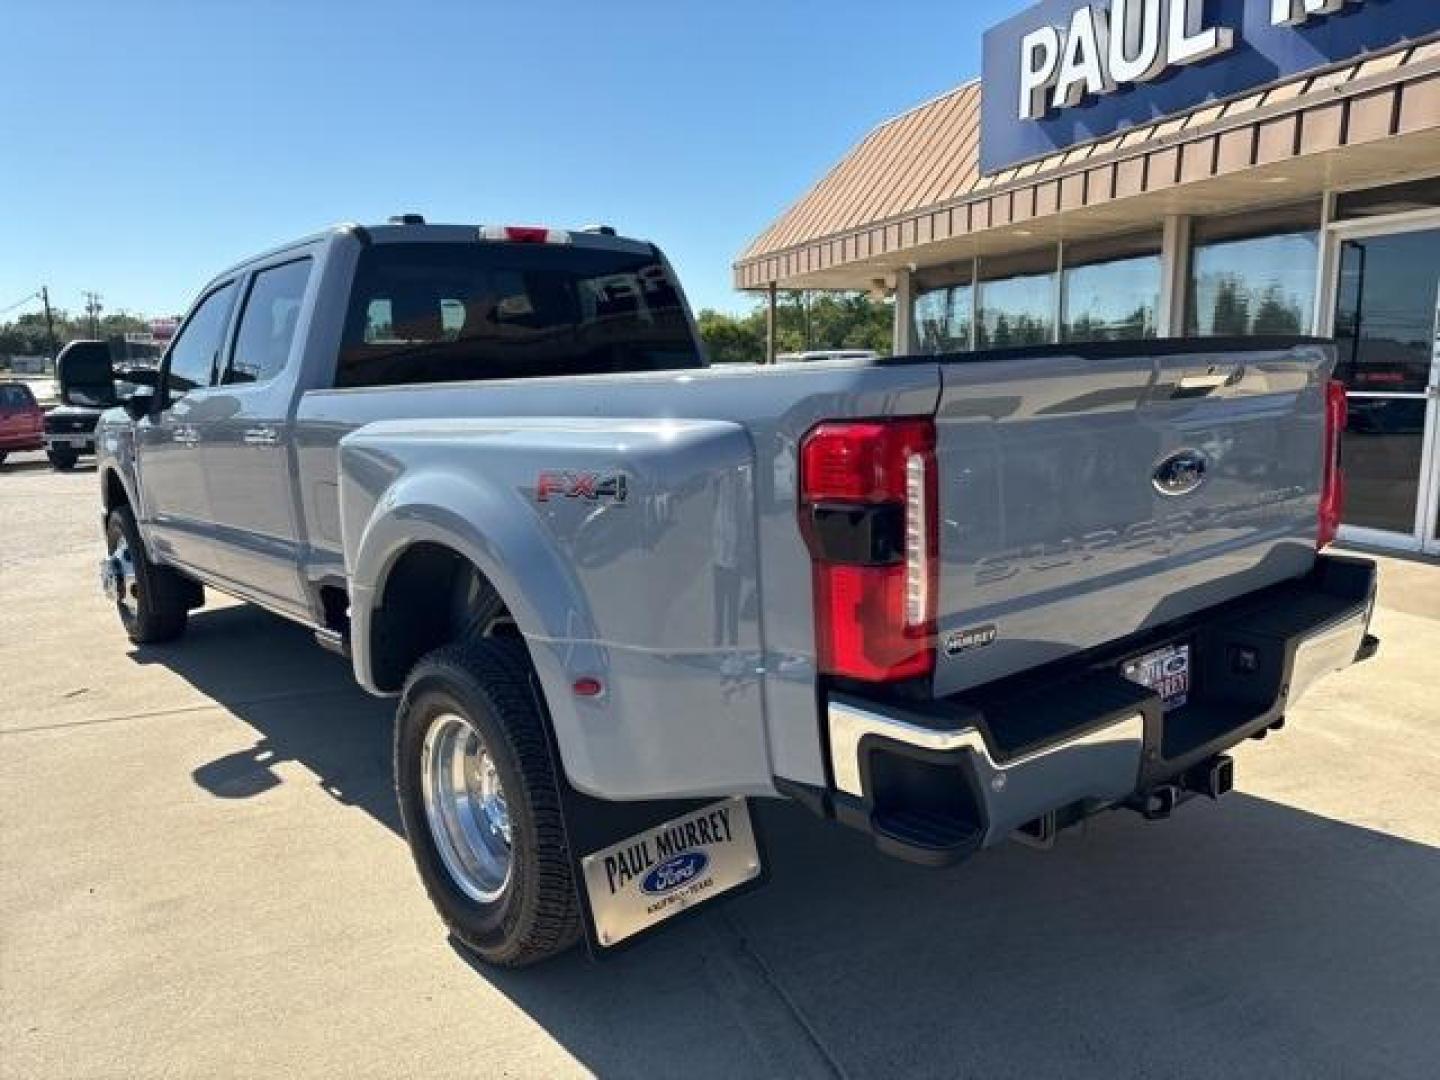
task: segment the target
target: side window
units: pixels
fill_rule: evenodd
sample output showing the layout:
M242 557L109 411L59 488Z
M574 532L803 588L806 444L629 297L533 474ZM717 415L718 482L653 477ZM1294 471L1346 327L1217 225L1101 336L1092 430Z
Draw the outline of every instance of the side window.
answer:
M217 289L204 299L181 330L170 350L166 389L169 396L174 397L196 388L210 385L237 287L232 282Z
M303 259L262 270L255 274L244 304L232 358L222 380L226 385L266 381L280 373L286 365L295 334L301 307L312 266L312 259Z

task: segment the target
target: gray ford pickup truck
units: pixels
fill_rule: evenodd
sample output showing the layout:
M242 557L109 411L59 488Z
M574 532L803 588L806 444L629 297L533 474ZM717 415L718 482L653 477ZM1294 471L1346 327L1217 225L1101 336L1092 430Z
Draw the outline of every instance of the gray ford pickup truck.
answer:
M106 551L100 575L132 642L177 639L211 587L309 626L320 644L348 655L364 689L399 698L393 758L402 819L421 879L453 935L487 962L520 966L586 940L599 955L710 899L756 887L767 873L751 801L781 796L869 835L886 853L946 865L1012 837L1044 846L1063 828L1111 807L1162 819L1191 796L1219 797L1232 786L1232 746L1275 729L1316 679L1372 655L1373 563L1324 553L1340 521L1343 406L1329 343L1306 339L1149 341L767 367L707 367L682 290L659 250L610 231L433 225L409 215L377 227L342 226L238 264L205 287L166 354L156 386L135 388L98 428Z

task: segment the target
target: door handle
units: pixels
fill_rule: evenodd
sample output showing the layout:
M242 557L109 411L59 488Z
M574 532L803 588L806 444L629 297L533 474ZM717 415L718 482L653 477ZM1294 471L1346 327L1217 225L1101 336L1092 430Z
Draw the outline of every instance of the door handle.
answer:
M172 439L175 443L191 447L197 445L200 441L199 433L193 426L183 425L173 428Z
M256 427L244 431L242 438L247 445L266 446L276 445L280 439L277 429L270 427Z

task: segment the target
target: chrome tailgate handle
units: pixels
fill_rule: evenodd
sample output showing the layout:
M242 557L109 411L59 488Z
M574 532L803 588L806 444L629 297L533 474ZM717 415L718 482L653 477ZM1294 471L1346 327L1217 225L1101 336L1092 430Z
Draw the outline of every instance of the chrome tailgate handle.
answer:
M242 437L244 442L249 445L267 446L276 445L280 439L277 429L270 427L256 427L245 430Z

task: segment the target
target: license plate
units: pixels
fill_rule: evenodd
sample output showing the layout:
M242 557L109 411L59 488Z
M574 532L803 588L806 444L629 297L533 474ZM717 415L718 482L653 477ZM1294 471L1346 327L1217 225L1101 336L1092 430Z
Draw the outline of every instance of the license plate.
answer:
M608 947L760 876L760 859L748 804L744 798L730 798L704 807L630 837L581 859L586 890L599 944Z
M1163 707L1167 711L1186 704L1190 687L1190 645L1167 646L1128 661L1123 665L1122 672L1126 678L1152 689L1161 697Z

